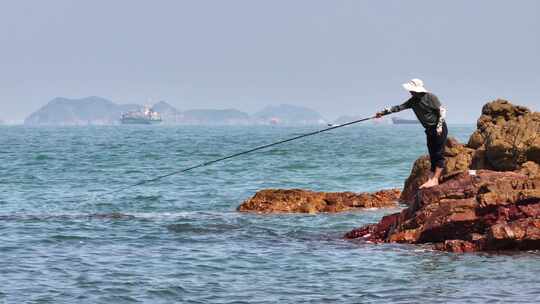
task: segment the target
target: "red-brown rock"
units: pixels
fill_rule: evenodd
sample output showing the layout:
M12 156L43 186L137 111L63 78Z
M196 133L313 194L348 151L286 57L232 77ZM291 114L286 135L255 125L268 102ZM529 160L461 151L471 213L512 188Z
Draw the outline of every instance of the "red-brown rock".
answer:
M399 213L386 216L378 223L358 228L346 234L345 238L361 238L372 242L429 243L436 249L457 252L467 252L485 250L521 250L540 249L540 177L531 178L526 175L513 172L499 172L487 170L479 170L472 175L467 172L461 173L432 188L418 191L414 201L408 208Z
M307 213L330 212L339 212L357 209L366 208L393 207L397 205L397 201L400 195L401 191L397 189L384 190L373 193L331 192L328 193L297 189L268 189L259 191L251 198L243 202L236 210L243 212L272 213Z

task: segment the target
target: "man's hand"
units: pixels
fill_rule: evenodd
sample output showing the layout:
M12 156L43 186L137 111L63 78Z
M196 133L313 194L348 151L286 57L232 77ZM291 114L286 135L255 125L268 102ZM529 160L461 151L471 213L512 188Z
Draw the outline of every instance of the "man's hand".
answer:
M392 113L390 108L386 107L383 111L377 112L375 116L376 118L380 118L381 117L389 114Z
M436 131L439 136L442 134L443 130L443 128L441 127L437 127Z

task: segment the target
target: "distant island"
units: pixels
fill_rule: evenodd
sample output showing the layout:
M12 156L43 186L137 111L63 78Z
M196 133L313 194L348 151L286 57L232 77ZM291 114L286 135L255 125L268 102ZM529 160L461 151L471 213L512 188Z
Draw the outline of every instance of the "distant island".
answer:
M52 100L44 106L26 118L24 122L25 125L54 125L65 126L88 125L105 125L118 124L120 116L124 112L139 110L140 106L134 104L120 105L116 104L111 101L100 97L93 96L80 99L71 99L59 97Z
M256 120L261 121L269 121L273 123L280 124L304 124L302 125L311 124L323 124L326 122L324 118L319 113L314 110L308 108L284 104L274 106L268 106L262 110L258 112L253 115Z
M326 123L325 119L316 111L308 108L284 104L276 106L269 106L252 115L235 109L193 109L181 111L163 100L152 106L152 109L160 114L164 124L197 125L263 125L267 124L286 125L317 125ZM50 101L44 106L26 118L23 124L34 126L73 126L96 125L119 125L122 113L141 110L144 106L136 104L117 104L105 98L93 96L77 99L72 99L61 97L56 98Z

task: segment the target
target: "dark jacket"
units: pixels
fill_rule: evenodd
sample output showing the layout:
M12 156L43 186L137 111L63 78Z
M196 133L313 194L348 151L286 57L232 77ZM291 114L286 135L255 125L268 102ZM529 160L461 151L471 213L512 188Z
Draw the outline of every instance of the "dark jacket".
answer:
M437 96L431 93L422 93L412 97L401 105L393 106L390 110L390 112L398 112L407 109L412 108L418 119L421 123L425 129L436 128L439 121L441 115L440 110L441 104Z

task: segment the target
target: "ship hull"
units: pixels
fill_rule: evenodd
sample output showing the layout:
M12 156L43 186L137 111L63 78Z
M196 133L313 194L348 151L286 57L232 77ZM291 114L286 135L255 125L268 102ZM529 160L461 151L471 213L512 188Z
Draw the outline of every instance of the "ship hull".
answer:
M396 118L392 118L393 125L394 124L419 124L420 122L418 120L414 119L406 119Z
M122 124L141 125L152 125L159 124L163 121L161 120L142 119L140 118L124 118L120 120Z

